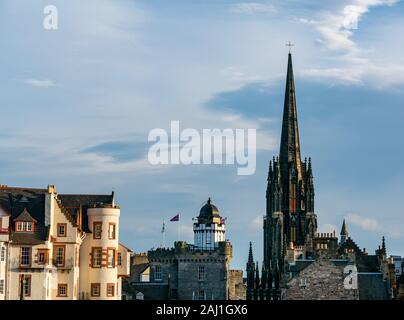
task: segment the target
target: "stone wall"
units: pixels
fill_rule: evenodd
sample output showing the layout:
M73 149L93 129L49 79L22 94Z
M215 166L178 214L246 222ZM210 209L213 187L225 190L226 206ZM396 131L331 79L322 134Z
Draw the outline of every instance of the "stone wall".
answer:
M246 300L246 285L244 284L243 275L243 271L241 270L230 270L229 273L229 300Z
M358 300L358 294L353 290L344 289L344 274L343 272L344 266L336 265L331 260L317 260L299 273L293 279L289 281L285 293L285 298L288 300Z

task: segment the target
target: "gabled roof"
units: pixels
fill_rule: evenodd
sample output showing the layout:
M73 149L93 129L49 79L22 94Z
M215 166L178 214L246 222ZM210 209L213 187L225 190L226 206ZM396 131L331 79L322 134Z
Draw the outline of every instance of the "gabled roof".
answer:
M24 208L24 209L21 213L21 214L17 216L14 220L14 222L20 221L27 222L32 222L36 223L37 221L37 220L33 218L29 212L28 212L26 208Z
M114 193L113 193L105 195L99 194L58 194L58 198L61 202L63 206L67 209L69 213L72 217L76 217L79 210L81 206L82 212L82 230L87 233L91 233L88 227L87 209L94 207L101 204L108 205L114 205Z
M10 221L36 221L36 226L33 233L27 233L15 232L14 228L14 224L10 224L10 240L12 240L14 244L22 244L33 245L43 243L48 239L49 231L49 227L45 225L45 196L49 191L46 189L22 188L4 186L0 186L0 207L2 207L4 211L10 214Z

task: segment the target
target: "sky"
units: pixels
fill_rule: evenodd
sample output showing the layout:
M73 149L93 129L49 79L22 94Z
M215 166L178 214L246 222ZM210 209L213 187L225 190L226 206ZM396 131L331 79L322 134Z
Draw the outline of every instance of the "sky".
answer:
M209 197L227 220L226 238L233 243L232 268L245 268L249 241L253 242L255 260L262 261L262 218L265 212L266 180L269 160L278 155L288 51L286 41L294 42L292 49L302 157L312 157L316 195L315 204L320 232L339 231L345 217L351 237L362 247L373 253L385 235L389 254L404 255L404 178L402 129L404 121L404 43L400 41L404 27L404 2L398 0L290 1L172 0L86 0L52 1L58 10L58 30L47 30L43 28L44 8L50 1L2 0L0 4L0 183L12 186L39 187L55 184L59 193L110 193L113 189L121 209L120 241L138 253L160 246L162 223L166 221L166 247L177 240L179 226L181 239L193 243L192 220ZM181 128L257 129L257 165L255 175L237 176L236 165L170 165L152 166L148 161L148 133L155 128L170 129L170 121L179 120ZM180 212L180 224L167 221Z

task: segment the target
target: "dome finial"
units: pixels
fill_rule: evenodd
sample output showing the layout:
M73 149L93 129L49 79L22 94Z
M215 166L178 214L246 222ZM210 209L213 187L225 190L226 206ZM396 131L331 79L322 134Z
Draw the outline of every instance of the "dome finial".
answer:
M207 203L210 204L211 204L211 198L209 196Z

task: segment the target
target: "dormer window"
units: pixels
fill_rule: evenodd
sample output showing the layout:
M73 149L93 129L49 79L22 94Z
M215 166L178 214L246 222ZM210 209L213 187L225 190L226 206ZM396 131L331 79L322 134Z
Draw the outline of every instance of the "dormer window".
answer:
M33 222L17 222L16 225L16 231L21 232L32 232L34 229Z
M15 231L18 232L25 232L29 233L35 231L35 225L37 221L33 218L26 208L24 208L24 209L18 217L14 219L15 225Z

